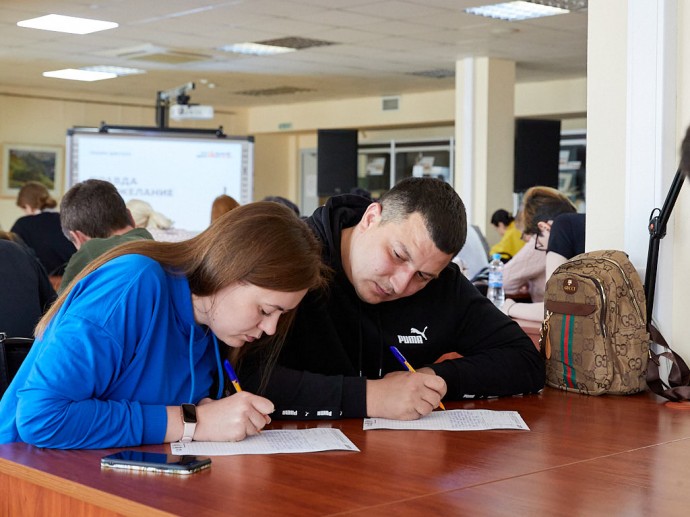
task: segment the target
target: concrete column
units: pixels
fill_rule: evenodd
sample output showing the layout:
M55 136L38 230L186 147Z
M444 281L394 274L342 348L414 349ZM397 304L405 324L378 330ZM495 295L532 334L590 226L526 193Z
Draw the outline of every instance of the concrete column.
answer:
M498 208L513 209L513 177L515 62L485 58L467 58L456 62L456 104L455 131L456 145L454 185L466 204L470 223L479 225L490 242L497 238L489 232L491 214Z

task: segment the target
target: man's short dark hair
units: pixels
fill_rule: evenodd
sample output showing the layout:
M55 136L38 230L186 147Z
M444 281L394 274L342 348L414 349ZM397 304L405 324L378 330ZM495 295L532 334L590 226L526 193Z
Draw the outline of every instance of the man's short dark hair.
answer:
M498 226L499 223L503 223L507 227L514 219L512 215L508 211L504 209L498 209L492 214L491 221L492 226Z
M115 232L131 225L131 220L124 201L114 185L106 181L94 179L90 179L72 186L63 197L60 206L60 217L63 233L69 236L69 231L80 231L90 238L108 238Z
M450 184L435 178L422 178L410 177L402 180L382 196L380 202L382 206L382 223L406 219L412 213L418 213L423 217L428 232L437 248L444 253L455 256L464 245L467 233L467 221L465 207L460 197Z

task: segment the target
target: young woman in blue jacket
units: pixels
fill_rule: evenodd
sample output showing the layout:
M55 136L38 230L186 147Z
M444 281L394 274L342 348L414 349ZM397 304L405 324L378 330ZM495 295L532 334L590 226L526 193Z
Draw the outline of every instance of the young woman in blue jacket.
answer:
M187 242L169 243L142 240L121 245L92 262L68 287L38 324L35 344L0 402L0 443L20 441L51 448L104 448L189 440L236 441L259 432L269 421L273 406L270 400L244 391L222 399L223 381L220 354L229 355L220 342L235 349L247 344L267 347L268 356L277 354L297 305L308 291L324 286L324 274L319 245L309 228L287 208L274 202L259 202L242 206L226 214L207 230ZM196 426L182 416L181 405L196 412Z

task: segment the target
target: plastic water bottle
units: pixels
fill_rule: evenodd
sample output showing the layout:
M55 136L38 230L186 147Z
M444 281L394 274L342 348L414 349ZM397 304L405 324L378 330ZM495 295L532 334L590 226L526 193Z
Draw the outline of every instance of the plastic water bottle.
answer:
M505 293L503 287L503 263L501 260L501 254L495 253L489 267L487 297L495 306L500 308L503 304L505 300Z

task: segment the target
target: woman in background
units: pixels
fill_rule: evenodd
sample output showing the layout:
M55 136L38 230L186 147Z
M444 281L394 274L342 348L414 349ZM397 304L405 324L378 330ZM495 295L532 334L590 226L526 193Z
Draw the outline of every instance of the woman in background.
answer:
M39 182L29 181L22 186L18 194L16 203L27 215L19 218L10 230L19 236L24 243L32 249L48 274L52 276L61 276L67 263L76 250L74 246L62 232L59 213L54 210L57 205L57 201L51 197L46 187Z
M499 209L492 214L491 223L501 237L501 240L490 248L489 255L490 260L496 252L501 254L503 261L509 260L518 253L525 243L522 239L522 232L516 228L514 218L506 209Z
M131 199L126 202L126 207L130 212L137 228L146 228L156 241L171 242L178 242L190 239L199 233L185 229L174 227L174 221L163 214L154 210L151 204L145 201L137 199Z
M137 228L141 228L167 230L173 226L173 221L171 220L163 214L154 210L150 203L137 199L132 199L126 202L126 205L130 212Z
M564 194L550 187L537 186L529 189L523 198L518 224L526 236L530 236L529 246L533 246L535 253L545 254L544 265L544 282L546 282L557 267L575 256L585 251L585 215L576 213L576 207ZM542 321L544 317L544 301L537 303L517 303L513 300L507 299L501 308L504 313L514 318Z
M32 337L35 326L48 308L55 300L56 294L44 269L35 257L32 251L22 243L15 241L9 232L0 231L0 331L11 337Z
M300 216L300 212L299 208L295 203L284 197L280 196L267 196L263 198L263 201L270 201L280 203L286 206L292 210L299 218Z
M228 195L222 194L214 199L211 210L211 223L212 223L221 216L226 213L240 206L240 205L235 199Z
M545 274L546 254L535 248L529 235L525 235L526 245L509 261L504 265L503 274L503 286L507 298L528 296L530 302L543 302L546 280Z
M244 391L222 399L223 379L218 341L236 349L270 335L260 343L268 348L268 363L273 364L297 306L308 290L322 287L325 282L319 244L309 227L287 208L275 203L260 202L238 207L193 239L176 243L142 240L120 245L88 264L38 324L35 343L0 403L0 443L21 441L48 448L107 448L195 439L205 441L235 441L258 433L270 420L273 405L269 400ZM196 412L196 426L182 419L181 405Z

